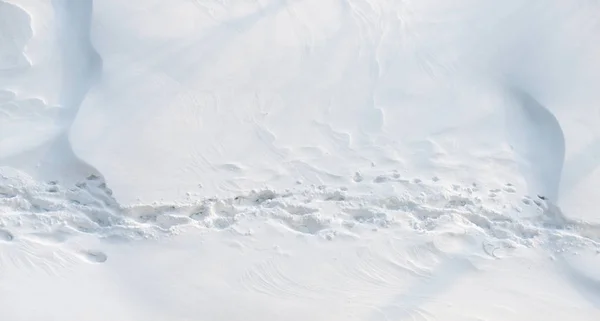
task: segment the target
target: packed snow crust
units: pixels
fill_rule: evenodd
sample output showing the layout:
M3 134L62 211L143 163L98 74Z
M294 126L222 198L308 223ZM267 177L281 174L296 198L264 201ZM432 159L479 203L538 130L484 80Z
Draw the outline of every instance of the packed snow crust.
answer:
M600 83L599 5L591 1L507 0L404 1L396 0L130 0L0 0L0 320L597 320L600 315L600 219L595 208L600 194L600 117L596 85Z

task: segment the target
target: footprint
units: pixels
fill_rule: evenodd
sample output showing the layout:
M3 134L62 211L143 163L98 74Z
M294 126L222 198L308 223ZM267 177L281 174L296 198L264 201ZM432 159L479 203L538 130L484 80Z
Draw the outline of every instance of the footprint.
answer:
M383 228L388 227L391 223L391 221L387 214L377 211L373 211L369 209L363 208L358 209L352 209L346 210L346 213L352 217L357 223L364 224L369 224L376 225Z
M6 230L2 229L0 229L0 242L12 242L14 239L14 235L10 232Z
M94 174L90 174L86 179L88 180L95 181L100 179L100 177L99 176Z
M267 189L263 190L257 191L254 191L249 195L245 197L242 196L238 198L235 199L237 200L241 200L242 198L246 198L250 199L256 204L261 204L275 199L279 197L279 195L275 192L271 190Z
M384 183L389 181L390 179L387 177L383 175L380 175L375 178L373 182L378 183Z
M234 217L216 217L211 220L211 226L217 229L218 230L225 230L229 228L235 224L236 222L236 218Z
M103 263L107 261L107 255L104 253L100 251L90 250L86 251L82 251L81 253L83 256L83 258L91 263Z
M360 172L356 172L353 177L354 182L362 182L364 178L363 177L361 173Z
M291 229L297 232L304 234L317 235L321 231L330 227L330 219L325 219L317 215L313 214L309 214L303 216L285 217L281 218L281 222L286 226Z
M208 205L204 204L201 205L197 207L193 208L192 207L191 214L188 216L192 219L196 221L204 221L210 216L211 212L211 211Z
M186 216L177 215L165 214L166 215L161 215L156 218L156 223L161 227L167 229L177 226L185 225L190 223L192 219Z
M282 204L278 206L290 214L300 216L314 213L318 212L318 209L299 205L283 204Z
M347 199L346 193L345 193L341 190L337 190L335 191L331 191L327 192L322 195L322 199L326 201L343 201Z

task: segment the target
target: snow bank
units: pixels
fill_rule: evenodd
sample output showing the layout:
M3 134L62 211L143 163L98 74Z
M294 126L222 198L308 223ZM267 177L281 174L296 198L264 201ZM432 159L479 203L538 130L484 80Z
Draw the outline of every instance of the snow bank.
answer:
M0 0L0 318L10 320L80 319L85 320L274 320L493 319L596 320L600 306L600 277L597 273L600 233L596 211L600 129L595 84L600 83L596 17L600 8L589 1L508 0L408 1L361 0L233 1Z
M568 205L589 197L590 187L577 192L577 186L584 186L594 167L584 140L592 143L600 133L594 123L596 93L591 84L597 83L598 65L592 57L598 47L592 42L594 26L589 24L591 5L520 1L463 1L441 4L437 1L407 2L315 1L289 2L200 2L176 1L139 5L108 1L95 3L92 39L105 64L101 82L89 93L71 133L75 152L106 175L118 198L123 202L178 199L202 186L203 193L225 196L259 186L285 187L300 179L310 183L347 184L354 172L374 165L384 169L398 168L409 172L432 171L461 180L492 181L513 172L523 176L531 194L540 193L557 200L563 162L567 163L562 180L571 186L561 192ZM578 158L588 166L573 166ZM531 111L532 101L541 111Z
M3 81L4 107L36 104L35 117L20 117L21 109L7 113L0 150L5 157L36 147L67 129L78 168L93 166L106 177L121 203L182 200L188 191L224 197L258 187L286 188L298 180L318 184L340 185L350 183L353 173L375 166L384 170L397 169L410 173L432 173L461 181L492 182L507 176L517 176L514 183L528 188L530 194L544 194L583 218L595 191L595 142L599 136L595 108L598 67L592 19L597 8L588 2L506 1L403 2L321 1L220 2L208 1L135 2L55 0L51 3L29 0L14 4L4 3L9 42L3 62L11 71ZM53 165L37 172L65 172Z

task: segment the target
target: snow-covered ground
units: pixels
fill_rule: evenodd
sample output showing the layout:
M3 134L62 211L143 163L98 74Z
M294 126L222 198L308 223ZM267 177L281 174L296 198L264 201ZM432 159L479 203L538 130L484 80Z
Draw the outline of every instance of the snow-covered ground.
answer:
M596 212L600 188L600 96L599 4L585 0L420 0L0 0L0 320L562 320L598 320L600 316L600 215Z

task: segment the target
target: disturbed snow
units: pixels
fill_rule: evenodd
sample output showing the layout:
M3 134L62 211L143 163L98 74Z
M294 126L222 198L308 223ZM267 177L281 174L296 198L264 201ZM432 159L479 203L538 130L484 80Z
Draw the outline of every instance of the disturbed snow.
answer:
M2 169L0 208L4 214L0 218L0 262L4 276L2 290L6 298L0 304L4 315L14 320L42 319L46 315L93 320L143 318L150 320L198 320L202 319L259 320L267 318L350 320L419 319L465 320L472 316L487 320L498 319L525 320L540 316L551 321L575 315L579 320L594 320L599 307L597 266L600 249L600 226L569 220L555 207L537 197L524 196L509 183L495 187L450 184L438 178L409 178L394 172L383 174L362 173L355 176L356 183L346 188L331 189L324 186L299 186L286 191L259 190L225 199L210 198L179 204L119 206L102 180L94 175L70 188L54 182L38 183L22 173ZM44 301L44 309L35 310L18 308L25 300ZM103 269L86 268L84 263L103 264ZM98 310L104 305L111 310ZM54 293L48 298L43 293Z

